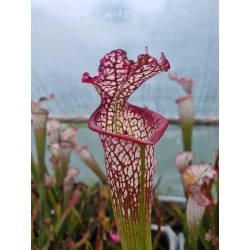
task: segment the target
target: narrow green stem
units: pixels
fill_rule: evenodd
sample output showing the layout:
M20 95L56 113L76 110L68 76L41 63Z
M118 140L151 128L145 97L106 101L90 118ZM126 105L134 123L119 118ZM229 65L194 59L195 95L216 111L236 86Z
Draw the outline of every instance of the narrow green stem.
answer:
M61 169L62 173L61 171L62 181L63 181L67 174L68 169L70 160L71 153L72 149L68 146L64 146L66 147L61 147L61 153L62 151L60 159L61 165Z
M36 163L33 156L32 151L31 154L31 169L32 177L35 183L36 187L37 189L38 187L38 171Z
M60 167L56 166L54 169L56 178L56 190L60 190L61 187L63 183L63 179L62 172Z
M44 222L45 217L47 214L47 198L45 182L45 172L46 174L45 160L46 128L46 126L42 127L44 128L35 129L35 135L37 152L38 164L38 181L39 201L39 246L41 250L43 246L45 241L46 236Z
M192 136L193 124L193 120L181 119L181 123L182 135L184 151L192 151Z
M59 217L57 211L56 213L57 207L57 205L55 196L53 188L48 188L47 192L48 194L48 198L50 202L52 205L57 217Z
M190 232L189 233L189 249L192 250L197 250L198 239L199 229L197 226L195 229L194 229Z
M148 208L145 207L146 203L145 198L146 187L145 182L145 145L141 145L140 157L141 159L141 168L140 187L140 240L141 244L140 249L150 250L152 249L151 238L150 219L150 215L147 214L147 211L146 213L144 212L150 208L146 207Z
M67 207L69 201L72 195L73 191L73 184L71 189L70 187L69 190L65 190L64 188L63 201L63 209L64 211Z
M71 210L65 210L62 216L56 225L55 229L55 233L58 234L60 229L61 229L62 226L68 215Z

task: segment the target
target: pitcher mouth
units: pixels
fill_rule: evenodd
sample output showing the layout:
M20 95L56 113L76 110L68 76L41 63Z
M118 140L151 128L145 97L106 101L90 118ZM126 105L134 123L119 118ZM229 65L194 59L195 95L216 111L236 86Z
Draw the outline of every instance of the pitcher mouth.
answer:
M142 140L128 135L123 134L119 134L107 131L98 127L96 123L96 116L99 109L99 108L93 112L93 113L90 117L88 123L90 129L101 134L114 137L117 138L122 139L136 143L146 145L154 145L162 136L166 130L168 126L168 121L166 118L151 110L133 105L129 104L131 106L132 106L140 111L147 112L152 116L154 116L158 118L156 131L146 140Z
M181 97L177 99L176 98L176 103L180 103L190 98L189 94L188 96Z

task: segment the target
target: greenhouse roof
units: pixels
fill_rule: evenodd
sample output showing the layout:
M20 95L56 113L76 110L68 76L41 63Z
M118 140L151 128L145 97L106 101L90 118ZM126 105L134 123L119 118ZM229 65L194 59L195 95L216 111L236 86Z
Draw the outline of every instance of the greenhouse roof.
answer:
M44 106L49 109L51 115L70 116L90 115L96 109L100 102L100 98L93 86L81 83L83 72L89 72L92 76L97 75L100 59L107 53L115 49L122 49L127 51L128 59L136 61L138 55L146 52L145 48L147 45L150 55L158 59L163 51L171 65L171 72L184 77L191 77L194 83L193 88L193 95L196 113L196 117L205 118L218 118L218 83L219 79L218 68L218 1L213 0L171 1L160 0L156 1L118 1L98 0L86 1L79 0L69 1L64 0L59 1L55 0L46 1L32 0L32 99L36 100L51 93L55 93L55 98L52 102L48 102ZM168 73L162 73L149 80L131 96L130 102L140 106L145 106L168 117L178 117L178 112L175 100L181 96L185 95L180 86L169 79Z

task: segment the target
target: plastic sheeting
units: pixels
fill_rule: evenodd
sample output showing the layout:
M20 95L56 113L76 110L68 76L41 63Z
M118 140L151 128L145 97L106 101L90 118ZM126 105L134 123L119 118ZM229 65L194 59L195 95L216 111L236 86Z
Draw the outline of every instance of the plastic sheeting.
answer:
M93 86L81 84L82 73L87 72L96 76L100 60L106 53L118 48L126 50L129 59L136 60L138 55L145 52L145 46L148 46L150 55L158 58L163 51L171 64L171 71L179 76L192 77L194 81L193 93L196 112L196 117L207 118L218 117L218 0L194 0L190 1L180 0L173 1L167 0L144 1L92 0L85 1L79 0L32 0L32 99L36 99L54 92L56 96L55 100L47 103L43 106L49 109L51 115L79 116L84 115L90 115L99 105L100 99ZM169 80L167 73L161 73L151 79L137 90L130 98L131 103L141 106L145 106L168 117L177 117L178 115L175 99L185 94L180 86Z

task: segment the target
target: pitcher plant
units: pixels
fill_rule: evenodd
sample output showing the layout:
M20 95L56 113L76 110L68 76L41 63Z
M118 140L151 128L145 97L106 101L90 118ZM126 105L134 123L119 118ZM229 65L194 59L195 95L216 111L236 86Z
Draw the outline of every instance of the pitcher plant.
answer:
M128 99L133 92L148 79L161 72L167 72L170 68L170 64L162 52L159 60L152 57L147 53L139 55L137 63L128 59L125 50L114 50L107 54L101 59L99 69L99 75L92 77L87 72L83 74L82 82L92 84L100 95L101 99L101 105L94 111L89 120L89 128L94 131L98 132L104 149L106 172L109 185L112 203L120 239L123 250L152 250L151 235L151 214L153 190L153 180L155 171L154 156L155 145L168 127L168 123L167 119L157 113L146 108L139 107L128 103Z

